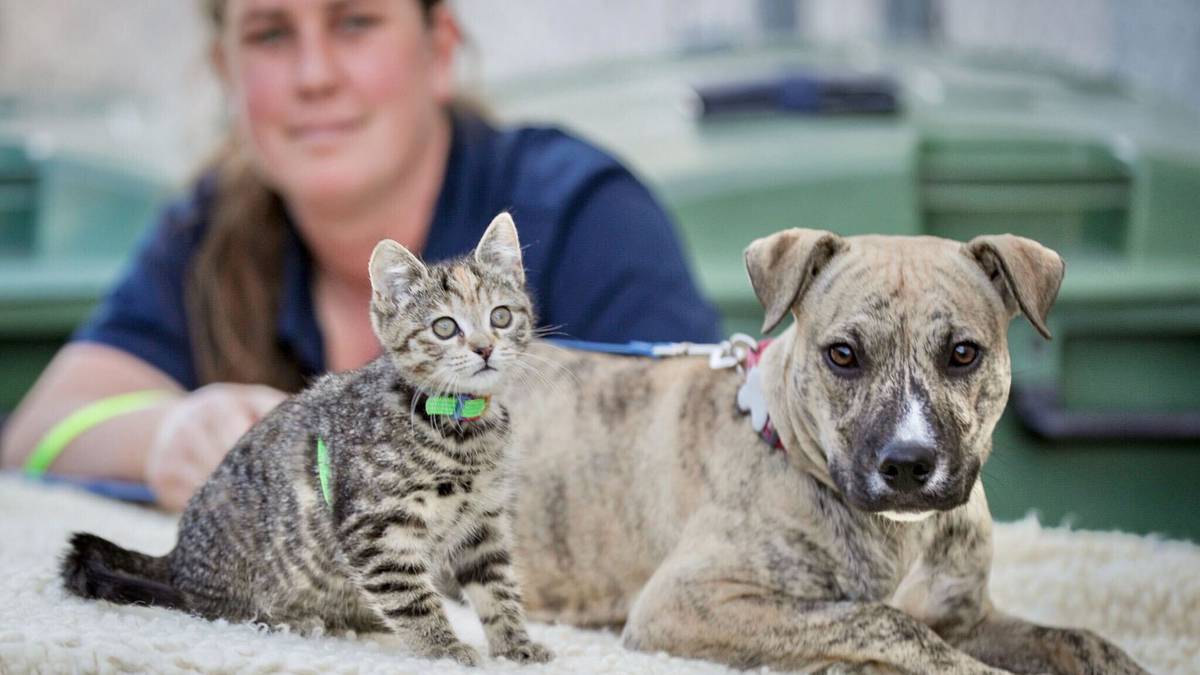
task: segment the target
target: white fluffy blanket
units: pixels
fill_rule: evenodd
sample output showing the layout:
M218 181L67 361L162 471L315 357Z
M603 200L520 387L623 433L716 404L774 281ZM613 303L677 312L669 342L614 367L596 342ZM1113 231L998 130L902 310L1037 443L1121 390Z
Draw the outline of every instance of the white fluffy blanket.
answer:
M64 594L56 574L57 558L70 531L86 530L147 553L165 553L174 541L176 521L172 517L61 488L35 486L10 477L0 477L0 673L353 673L473 673L448 661L425 661L409 655L401 643L385 636L309 637L198 619L174 611L85 601ZM1041 622L1089 627L1116 641L1155 673L1200 673L1200 546L1118 533L1083 532L1041 527L1033 518L997 527L992 590L999 607ZM506 661L486 660L484 670L529 673L732 673L716 664L623 650L616 634L534 623L530 632L557 652L557 660L542 666L519 666ZM487 653L481 627L470 610L452 603L447 607L458 634Z

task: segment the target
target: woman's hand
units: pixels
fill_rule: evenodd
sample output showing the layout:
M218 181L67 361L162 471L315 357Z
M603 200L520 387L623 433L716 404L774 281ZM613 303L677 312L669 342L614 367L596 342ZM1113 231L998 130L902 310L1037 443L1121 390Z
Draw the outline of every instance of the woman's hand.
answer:
M246 431L287 397L285 393L267 386L223 383L216 383L202 387L173 403L161 419L146 456L145 479L163 507L179 512Z

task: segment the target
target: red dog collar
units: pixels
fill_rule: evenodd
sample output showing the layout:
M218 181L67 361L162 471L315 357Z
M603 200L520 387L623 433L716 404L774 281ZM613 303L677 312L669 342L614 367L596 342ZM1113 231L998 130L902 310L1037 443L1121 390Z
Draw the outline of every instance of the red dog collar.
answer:
M746 380L738 391L737 402L739 410L750 415L751 425L759 435L771 448L787 452L779 435L770 419L761 382L762 372L757 366L761 358L762 352L772 340L768 338L760 341L755 349L749 351L743 364Z

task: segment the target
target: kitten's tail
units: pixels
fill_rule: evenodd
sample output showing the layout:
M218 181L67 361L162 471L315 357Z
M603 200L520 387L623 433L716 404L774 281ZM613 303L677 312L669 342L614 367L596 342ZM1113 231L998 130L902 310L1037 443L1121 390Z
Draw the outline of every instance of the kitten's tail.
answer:
M75 533L71 538L69 548L61 563L61 573L65 588L84 598L101 599L124 604L135 603L185 609L184 596L170 584L166 557L155 557L124 549L102 538L86 533Z

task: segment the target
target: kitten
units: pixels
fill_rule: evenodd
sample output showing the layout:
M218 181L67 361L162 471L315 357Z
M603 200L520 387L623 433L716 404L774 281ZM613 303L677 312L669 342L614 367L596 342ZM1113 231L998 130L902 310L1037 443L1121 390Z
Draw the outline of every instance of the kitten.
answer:
M64 584L82 597L174 607L206 617L331 630L389 631L400 635L421 655L477 665L480 655L454 635L432 580L448 567L481 618L492 654L523 662L551 660L551 651L529 639L510 555L512 540L507 514L509 413L491 394L499 392L504 371L514 370L533 335L534 315L525 285L519 241L512 219L504 212L491 223L472 256L429 268L405 248L387 239L376 246L370 261L372 323L385 354L357 371L322 376L311 387L279 405L242 438L184 510L176 548L161 558L128 551L93 535L76 533L62 565Z

